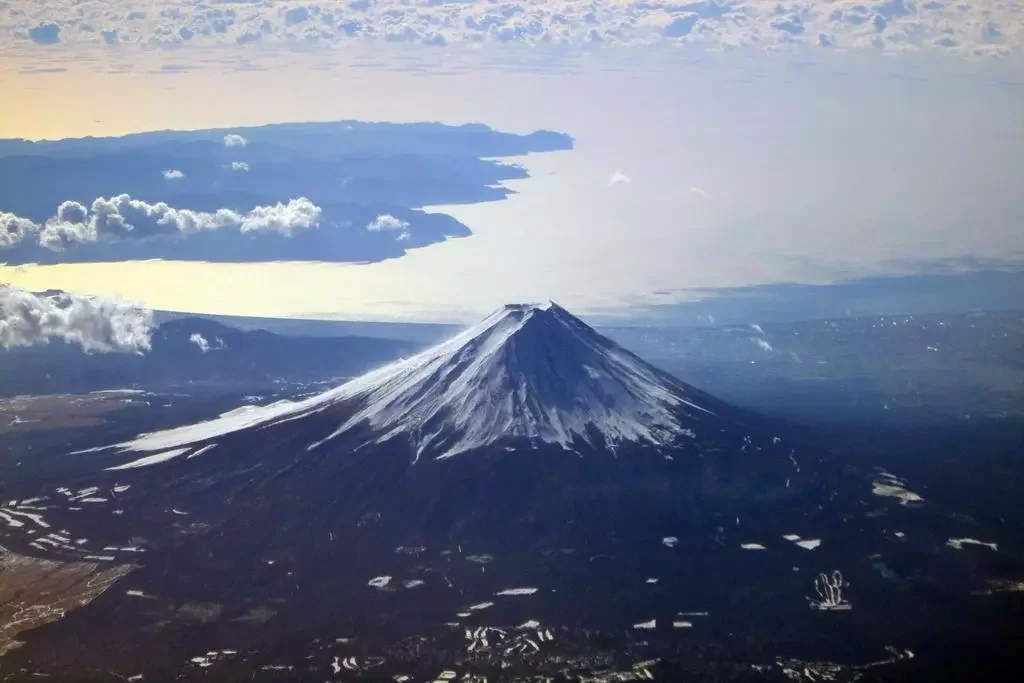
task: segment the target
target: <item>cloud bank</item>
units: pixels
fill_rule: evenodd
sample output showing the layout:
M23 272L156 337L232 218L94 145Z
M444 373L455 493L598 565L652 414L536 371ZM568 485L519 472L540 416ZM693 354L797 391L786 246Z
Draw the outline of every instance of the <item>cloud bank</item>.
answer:
M60 204L55 215L41 225L13 214L0 212L0 248L9 248L27 240L37 239L40 246L53 251L62 251L83 244L98 242L111 242L187 236L206 230L233 229L242 232L275 232L289 237L299 232L319 226L322 209L307 198L303 197L268 206L257 206L245 214L226 208L211 212L205 212L174 208L163 202L150 203L122 194L109 198L99 197L88 207L76 201L66 201Z
M53 296L38 295L16 287L0 286L0 347L8 349L49 343L53 338L81 346L84 351L106 353L141 353L150 350L153 327L152 312L118 301L65 294Z
M270 43L326 44L356 40L422 44L436 49L458 44L509 43L591 46L626 46L693 43L719 48L753 47L762 48L801 44L827 49L934 50L981 54L1004 54L1024 48L1024 4L1019 0L799 0L694 0L681 2L529 0L502 3L491 0L425 0L325 0L315 3L287 0L194 2L165 2L159 11L143 0L102 3L67 0L11 0L0 7L0 42L7 26L7 42L27 41L47 46L89 43L122 46L129 43L152 47L199 45L255 45Z

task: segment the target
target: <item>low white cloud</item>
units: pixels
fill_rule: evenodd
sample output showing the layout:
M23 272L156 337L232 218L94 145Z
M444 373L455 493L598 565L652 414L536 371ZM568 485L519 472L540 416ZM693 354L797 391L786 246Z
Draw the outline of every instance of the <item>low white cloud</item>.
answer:
M246 162L240 161L236 161L231 163L231 169L234 171L241 171L246 172L250 170L250 165Z
M761 338L751 339L758 347L767 352L772 352L773 348L770 343L765 340Z
M14 246L20 243L30 236L39 231L40 226L26 218L20 217L12 213L0 211L0 249L9 248Z
M209 342L201 333L192 333L189 338L189 343L193 344L198 347L203 354L207 353L212 350L221 350L227 348L222 339L218 338L214 339L213 343Z
M702 188L698 186L692 186L688 188L690 193L698 195L704 199L709 201L713 200L713 196L708 192Z
M203 354L207 353L210 349L210 344L201 333L192 333L189 338L189 342L197 346Z
M390 214L382 214L378 216L366 226L366 230L381 232L396 232L396 240L407 240L410 236L409 227L409 223L398 218Z
M241 232L276 232L285 236L318 227L322 213L322 209L305 196L268 206L258 206L245 213L225 208L212 213L172 207L164 202L150 203L123 194L108 198L99 197L88 207L76 201L65 201L58 208L56 214L40 226L28 219L0 211L0 249L12 247L30 238L37 239L41 246L54 251L62 251L81 244L185 236L212 229L235 229Z
M291 200L286 204L280 202L272 206L263 206L255 208L245 215L239 227L242 232L263 231L271 231L290 236L296 232L310 229L317 226L322 212L321 208L305 197Z
M47 221L40 234L40 244L48 249L59 251L80 244L103 241L140 240L163 236L173 236L193 234L202 230L241 225L242 217L232 210L222 209L214 213L200 212L174 208L163 202L152 204L124 194L108 198L96 198L89 209L76 202L64 202L58 210L57 216Z
M616 170L616 171L612 173L609 179L608 185L613 186L619 184L627 184L632 183L632 179L620 170Z
M233 134L227 134L223 136L223 143L225 147L246 147L249 143L248 139L241 135L232 133Z
M181 171L177 169L167 169L162 172L164 178L170 180L182 179L186 175Z
M141 353L150 350L153 327L152 312L120 301L65 294L50 296L35 294L16 287L0 286L0 346L5 349L43 344L56 339L79 345L87 352L110 352Z
M753 323L750 324L751 329L755 331L759 334L763 336L764 334L764 330L759 324Z

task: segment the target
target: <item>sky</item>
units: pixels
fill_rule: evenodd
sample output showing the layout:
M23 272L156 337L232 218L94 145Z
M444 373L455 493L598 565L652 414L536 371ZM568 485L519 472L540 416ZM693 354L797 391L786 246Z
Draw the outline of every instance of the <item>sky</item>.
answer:
M0 1L0 91L19 106L0 108L0 137L52 138L312 120L478 121L510 133L549 129L573 135L576 149L516 158L532 175L506 184L518 193L506 201L434 208L465 222L473 235L411 250L401 258L361 265L314 263L228 264L157 262L0 267L0 279L31 289L51 288L120 297L158 308L223 314L417 320L469 320L505 302L555 299L575 312L616 317L714 295L715 290L785 283L822 284L935 272L1015 268L1024 257L1024 204L1018 188L1024 165L1024 2L714 2L668 3L321 2L111 3Z

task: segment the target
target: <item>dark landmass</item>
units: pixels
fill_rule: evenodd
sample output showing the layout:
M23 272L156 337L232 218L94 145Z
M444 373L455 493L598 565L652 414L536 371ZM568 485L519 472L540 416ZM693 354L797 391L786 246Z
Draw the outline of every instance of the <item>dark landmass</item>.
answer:
M0 258L9 263L88 262L155 258L236 262L290 260L373 261L402 256L407 249L471 234L468 228L449 216L422 212L418 207L501 200L511 193L499 183L528 176L524 169L492 158L572 148L572 137L543 130L524 136L499 132L478 123L451 127L436 123L398 124L344 121L181 132L171 131L138 134L117 138L90 138L49 141L0 140L0 210L44 223L66 199L90 206L94 199L125 194L152 204L162 201L174 208L210 212L228 208L244 213L257 206L268 206L305 196L323 209L320 226L293 235L242 233L236 230L208 230L190 236L92 243L57 252L27 242L0 252ZM366 230L367 225L383 213L408 223L407 236L397 241L395 232ZM223 138L228 133L242 135L247 145L226 147ZM185 177L167 181L164 170L179 170ZM233 162L244 162L249 170L233 170Z
M46 605L67 603L80 583L47 588L38 617L12 638L23 644L0 658L0 680L21 680L35 673L112 682L143 673L147 680L394 680L437 680L450 671L466 680L531 680L539 674L558 680L879 681L1016 680L1024 606L1024 517L1019 502L1024 483L1020 313L878 318L708 329L618 328L606 332L694 384L784 421L734 423L699 440L699 451L671 461L642 451L619 453L616 459L568 458L559 449L506 453L409 468L410 454L391 445L339 459L304 448L344 417L326 414L222 439L213 451L163 466L104 472L132 456L110 452L68 453L208 418L246 401L264 404L315 390L312 384L276 382L272 394L244 395L271 375L288 376L284 357L311 339L237 332L209 321L171 320L180 365L216 353L190 355L192 326L211 337L238 334L222 354L275 340L262 374L233 384L197 383L178 393L48 397L41 411L54 420L94 401L122 404L93 426L55 423L48 429L7 431L0 452L0 510L26 526L13 529L0 518L0 540L21 563L96 563L140 566L90 602L51 621ZM848 610L810 610L816 575L841 569ZM721 458L753 446L762 462L752 471L741 457ZM18 513L38 514L50 526L25 537L34 522ZM810 550L782 537L789 534L822 542ZM536 594L497 595L513 588L537 588ZM760 476L764 496L748 493Z
M1024 612L1024 518L1018 502L1024 482L1024 418L997 408L1007 400L987 368L1000 363L1004 379L1019 359L1004 318L993 316L883 325L866 320L753 330L705 330L661 356L714 366L716 381L737 394L763 364L770 367L747 395L803 422L733 420L697 439L695 452L671 460L642 450L620 452L615 459L540 448L409 466L410 454L395 444L334 458L347 450L342 442L326 453L305 450L309 442L331 431L344 416L324 414L224 438L208 453L141 470L100 471L133 457L127 454L70 452L204 419L239 399L210 393L167 398L162 412L134 406L107 414L103 426L21 433L0 452L0 510L27 526L14 529L0 521L5 544L21 557L64 555L56 561L82 562L88 552L141 566L86 606L17 636L22 645L0 659L0 676L16 681L35 673L113 681L144 673L146 679L357 680L443 680L449 671L465 680L531 680L539 674L558 680L880 681L1015 680ZM871 384L845 379L867 375L878 383L887 370L915 378L891 423L888 411L845 412L852 402L872 403ZM847 609L811 610L815 577L840 569ZM762 338L779 354L791 351L827 361L825 377L797 374L807 364L766 364ZM944 350L980 381L942 377L943 364L929 360ZM33 520L17 512L41 515L45 551L28 545ZM649 352L671 339L664 330L646 338ZM790 533L822 543L808 549L782 537ZM952 419L968 403L980 418ZM773 383L771 373L788 373L794 381ZM499 594L514 588L537 588L537 593ZM822 388L811 400L801 382ZM764 495L749 495L760 476ZM942 351L918 351L922 341Z

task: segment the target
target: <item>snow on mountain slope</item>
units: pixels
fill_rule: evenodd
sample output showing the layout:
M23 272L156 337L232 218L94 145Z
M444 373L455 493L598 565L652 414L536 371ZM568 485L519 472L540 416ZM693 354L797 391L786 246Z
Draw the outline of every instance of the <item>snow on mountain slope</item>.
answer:
M308 445L310 451L367 423L372 427L363 445L407 438L418 459L423 454L442 459L513 437L568 447L575 442L614 447L625 442L664 445L695 436L691 428L704 417L714 416L712 399L660 371L599 334L554 303L533 305L507 305L448 341L409 358L393 362L330 391L299 402L284 401L263 407L237 409L208 422L144 435L116 446L124 451L151 452L202 445L221 436L244 429L269 427L338 408L340 423L333 433Z

